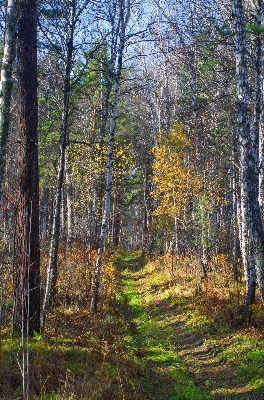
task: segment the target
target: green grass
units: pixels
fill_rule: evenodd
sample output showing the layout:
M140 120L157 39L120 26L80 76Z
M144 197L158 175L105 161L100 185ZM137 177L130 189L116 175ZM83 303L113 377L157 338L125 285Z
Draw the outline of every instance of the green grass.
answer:
M149 310L149 305L155 303L155 300L152 293L166 281L164 275L158 273L151 275L144 271L140 271L136 264L140 258L136 257L133 259L126 257L121 260L117 258L116 263L123 276L122 283L118 296L119 300L123 302L123 313L130 323L136 326L132 337L130 332L126 336L126 341L135 353L141 360L143 368L146 364L149 372L148 376L142 379L142 384L145 390L145 396L141 399L180 400L208 400L212 397L205 391L198 388L189 376L188 369L177 354L173 341L174 337L174 330L170 323L163 318L162 311L162 307L156 307L154 315Z

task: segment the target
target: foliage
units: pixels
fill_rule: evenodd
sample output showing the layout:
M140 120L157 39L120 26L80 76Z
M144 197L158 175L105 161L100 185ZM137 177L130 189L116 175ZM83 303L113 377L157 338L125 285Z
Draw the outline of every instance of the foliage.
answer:
M192 133L188 134L179 123L175 123L172 128L168 137L164 132L157 140L158 144L153 148L154 158L153 170L154 178L154 188L153 195L158 202L157 208L155 210L155 215L161 215L163 214L172 216L176 215L181 215L186 208L199 193L201 184L196 172L194 162L195 148L194 137Z

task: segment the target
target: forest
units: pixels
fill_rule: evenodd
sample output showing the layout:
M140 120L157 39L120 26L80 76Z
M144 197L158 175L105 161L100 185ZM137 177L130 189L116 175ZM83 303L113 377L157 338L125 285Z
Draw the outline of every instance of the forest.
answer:
M0 387L0 399L86 400L264 400L264 78L263 74L264 0L0 0Z

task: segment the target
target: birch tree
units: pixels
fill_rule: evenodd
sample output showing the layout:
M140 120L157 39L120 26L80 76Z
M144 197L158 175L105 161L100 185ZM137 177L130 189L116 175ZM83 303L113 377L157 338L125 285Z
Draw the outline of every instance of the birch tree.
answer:
M250 125L248 67L246 45L246 35L244 11L244 4L242 0L235 0L231 2L234 23L236 62L236 70L237 90L236 88L237 105L238 141L240 160L241 200L241 204L245 203L246 211L246 216L249 233L249 244L250 266L247 287L248 285L248 294L245 309L245 314L248 314L250 304L254 302L255 278L256 273L262 301L264 302L264 234L259 201L259 127L256 118L258 112L255 105L255 119L252 131ZM259 92L255 90L255 101Z
M115 128L117 113L119 89L123 63L123 59L126 41L126 30L129 22L131 5L130 0L122 0L116 1L114 0L113 5L117 11L117 18L116 26L112 26L112 29L115 29L116 40L114 52L116 49L115 69L113 72L114 81L113 104L110 122L110 128L108 146L106 176L106 183L103 215L101 224L101 228L96 264L94 281L92 290L91 309L93 312L97 312L99 289L101 279L102 259L102 253L104 250L111 202L112 179L113 167L113 150L115 135Z
M62 39L64 46L65 52L62 57L64 65L62 110L59 137L60 137L59 150L58 165L55 194L55 199L53 220L51 237L49 261L47 271L46 287L43 305L42 316L42 320L41 324L43 330L45 323L45 316L49 307L51 300L54 301L57 277L57 268L58 252L60 233L60 223L62 196L62 189L65 171L66 161L66 150L69 143L68 125L70 106L71 80L71 75L73 67L75 49L74 44L76 29L81 14L88 4L88 0L80 3L76 0L71 0L69 3L69 8L63 11L66 23L66 28L65 35Z

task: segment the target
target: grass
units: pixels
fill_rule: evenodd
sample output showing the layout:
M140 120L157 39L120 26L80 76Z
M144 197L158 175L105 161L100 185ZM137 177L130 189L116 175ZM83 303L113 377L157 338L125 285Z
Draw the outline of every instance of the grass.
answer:
M169 321L167 323L163 318L163 314L164 308L159 306L154 296L151 291L155 291L163 285L167 280L166 276L159 273L155 274L151 274L145 269L138 269L139 258L135 256L132 262L131 255L124 257L121 262L117 259L116 264L123 277L121 291L118 298L127 306L124 310L124 317L137 328L132 339L130 335L130 343L132 344L134 353L142 358L142 364L147 364L149 372L147 379L144 384L146 395L141 399L168 399L172 400L189 399L209 399L210 397L205 390L198 389L192 380L189 376L188 370L178 355L173 342L175 332ZM154 313L149 311L149 305L156 310Z

